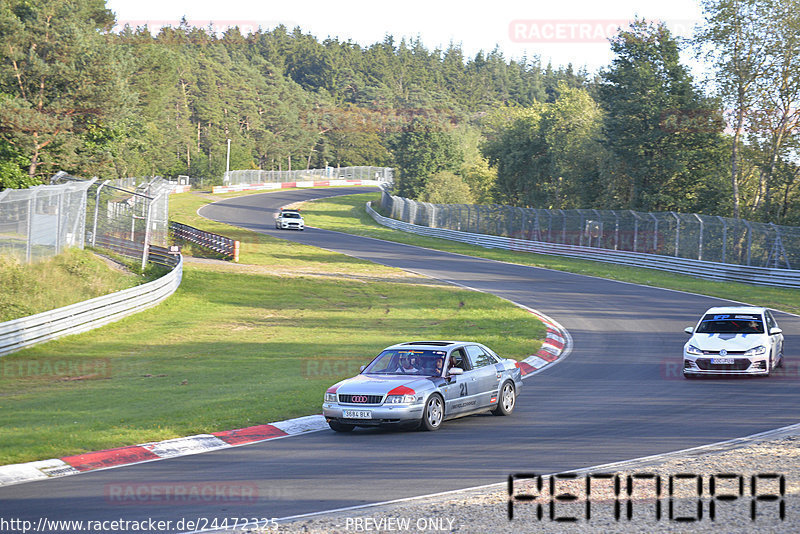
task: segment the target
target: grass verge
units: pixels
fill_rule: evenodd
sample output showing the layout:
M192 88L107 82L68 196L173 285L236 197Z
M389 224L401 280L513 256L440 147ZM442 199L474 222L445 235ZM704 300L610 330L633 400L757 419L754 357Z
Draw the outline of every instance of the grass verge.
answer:
M37 346L0 359L0 464L8 464L254 425L319 412L324 390L336 381L353 374L379 350L398 341L415 338L463 338L465 333L508 357L521 358L537 351L544 336L544 326L528 313L494 296L459 289L408 273L307 246L303 246L198 218L195 209L215 198L187 193L170 198L174 219L242 241L241 264L186 258L183 281L178 291L159 306L100 329Z
M110 268L103 259L87 250L69 249L47 260L28 265L22 264L14 258L0 257L0 322L8 321L65 306L135 286L142 281L135 274L119 269Z

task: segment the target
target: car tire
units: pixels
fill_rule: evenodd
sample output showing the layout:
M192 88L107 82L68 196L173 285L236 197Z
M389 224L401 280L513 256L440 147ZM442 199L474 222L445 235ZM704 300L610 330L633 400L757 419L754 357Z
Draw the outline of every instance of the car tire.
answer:
M331 429L337 432L350 432L356 427L353 425L343 423L333 420L328 422Z
M697 378L695 374L685 373L684 371L683 376L686 380Z
M778 362L775 367L778 368L783 368L784 366L784 357L782 353L779 358Z
M434 431L440 428L444 418L444 403L441 396L432 393L425 404L419 428L428 431Z
M502 416L508 416L513 412L516 402L516 392L512 383L507 381L501 386L497 407L492 411L493 415Z

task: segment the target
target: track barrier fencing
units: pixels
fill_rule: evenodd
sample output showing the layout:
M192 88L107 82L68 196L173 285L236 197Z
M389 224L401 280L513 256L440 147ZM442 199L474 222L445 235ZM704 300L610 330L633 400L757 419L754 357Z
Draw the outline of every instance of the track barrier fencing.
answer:
M447 205L425 203L391 195L384 190L381 201L382 216L369 207L370 213L380 224L410 232L493 248L557 255L656 269L705 278L783 287L800 288L800 271L791 269L791 265L800 265L800 228L691 214L598 210L548 210L499 206Z

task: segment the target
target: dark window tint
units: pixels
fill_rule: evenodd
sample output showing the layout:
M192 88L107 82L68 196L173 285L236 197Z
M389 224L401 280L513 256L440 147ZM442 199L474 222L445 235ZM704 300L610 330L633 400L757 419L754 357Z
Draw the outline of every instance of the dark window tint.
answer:
M481 348L477 346L467 346L466 349L469 360L473 368L478 368L495 363L494 358L488 354Z
M764 333L764 326L762 318L759 314L707 314L702 320L696 331L698 333L726 333L737 334Z

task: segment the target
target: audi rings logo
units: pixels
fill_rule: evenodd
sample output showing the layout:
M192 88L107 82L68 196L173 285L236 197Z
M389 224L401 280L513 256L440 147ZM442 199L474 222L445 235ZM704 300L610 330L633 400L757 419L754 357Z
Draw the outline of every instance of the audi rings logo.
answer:
M368 399L369 398L365 395L353 395L351 398L351 402L356 403L367 403Z

